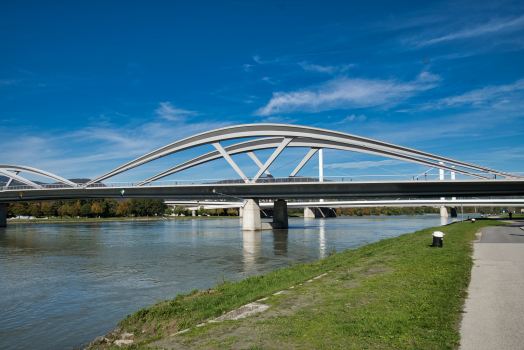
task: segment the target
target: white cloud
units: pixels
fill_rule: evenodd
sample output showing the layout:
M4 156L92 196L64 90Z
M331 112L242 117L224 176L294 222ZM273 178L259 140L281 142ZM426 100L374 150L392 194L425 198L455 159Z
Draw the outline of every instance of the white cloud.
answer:
M262 80L270 84L274 84L272 85L279 84L280 82L280 81L276 79L268 77L263 77Z
M356 120L359 121L364 121L368 118L364 115L357 116L354 114L350 115L347 116L347 117L340 121L333 124L343 124L352 122Z
M436 103L426 105L421 109L440 109L448 107L454 107L467 105L474 106L484 106L489 105L492 107L502 106L507 105L515 99L520 106L523 98L522 94L524 90L524 79L520 79L511 84L486 86L480 89L476 89L463 94L442 99L437 101Z
M7 79L0 79L0 86L3 86L12 85L20 81L21 80Z
M386 108L397 105L406 99L422 91L436 87L440 77L427 72L422 72L416 80L409 82L403 82L392 79L388 80L353 78L344 77L331 80L319 86L292 92L275 92L267 105L255 111L255 115L264 116L283 113L290 113L299 111L310 112L318 112L328 110L382 106Z
M261 123L277 123L292 124L298 121L298 119L288 118L290 117L274 116L270 116L266 118L265 117L262 121L261 119Z
M159 108L155 110L156 114L165 119L172 121L180 121L184 120L189 116L199 115L194 111L190 111L178 108L172 105L171 102L161 102Z
M304 70L320 72L320 73L324 73L333 74L337 72L344 72L348 69L354 66L353 64L344 65L336 66L324 66L312 64L305 62L298 63Z
M335 163L324 166L330 168L347 169L364 169L374 167L387 166L399 164L403 164L406 162L397 160L393 160L387 159L389 160L373 161L361 161L355 162L339 163Z
M466 39L494 33L513 31L522 29L524 22L524 15L513 19L493 20L488 23L465 29L433 39L420 41L416 45L416 47L423 47L447 41L462 39Z

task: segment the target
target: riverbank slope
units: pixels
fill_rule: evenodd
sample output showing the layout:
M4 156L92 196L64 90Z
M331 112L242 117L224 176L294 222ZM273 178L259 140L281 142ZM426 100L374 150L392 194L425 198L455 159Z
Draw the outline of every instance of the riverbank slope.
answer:
M118 330L98 339L89 349L117 348L117 342L125 348L227 349L338 348L342 349L383 348L412 349L452 349L459 344L460 338L457 327L471 273L471 242L480 228L503 223L480 219L475 223L467 222L436 228L431 228L366 245L356 250L349 250L310 264L301 264L230 284L224 277L212 290L191 292L140 310L120 322ZM263 313L258 313L243 319L212 323L205 322L265 297L269 298L256 304L270 307ZM443 248L431 248L431 233L436 230L446 233ZM186 333L175 333L190 328Z

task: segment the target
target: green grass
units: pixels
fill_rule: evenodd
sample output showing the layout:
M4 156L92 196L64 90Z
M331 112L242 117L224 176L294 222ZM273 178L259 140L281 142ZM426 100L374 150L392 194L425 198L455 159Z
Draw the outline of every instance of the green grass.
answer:
M276 313L273 317L252 318L241 321L231 321L197 328L176 337L186 345L208 348L229 348L238 339L233 334L225 340L214 337L214 332L235 326L236 322L245 322L244 326L254 328L249 334L259 343L251 349L265 349L283 347L311 349L337 348L341 349L454 349L459 343L460 337L456 327L470 280L472 241L478 228L504 224L496 221L484 220L474 224L467 222L427 229L366 245L356 250L349 250L310 264L300 264L236 282L219 284L211 291L194 291L137 311L119 324L123 332L133 332L137 335L150 334L141 338L141 345L174 333L175 328L184 329L216 317L255 300L293 286L293 296L287 295L272 296L267 302ZM288 307L286 298L302 299L306 305L292 314L278 314L278 310ZM445 233L444 248L431 248L431 233L437 229ZM330 270L328 276L309 284L298 285L306 280Z

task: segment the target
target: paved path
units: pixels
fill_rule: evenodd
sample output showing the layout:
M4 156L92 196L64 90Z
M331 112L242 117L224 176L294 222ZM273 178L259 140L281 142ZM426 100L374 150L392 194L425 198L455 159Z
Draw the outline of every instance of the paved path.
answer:
M474 263L471 282L468 290L469 296L465 303L465 311L461 326L461 350L524 349L524 230L519 227L524 226L524 220L512 220L510 226L484 228L480 242L474 244Z

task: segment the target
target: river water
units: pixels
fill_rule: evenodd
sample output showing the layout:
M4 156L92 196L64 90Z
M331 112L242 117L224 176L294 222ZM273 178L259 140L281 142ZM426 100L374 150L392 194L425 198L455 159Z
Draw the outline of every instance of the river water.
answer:
M220 280L224 276L233 281L288 266L292 263L317 261L334 249L338 252L419 229L447 224L453 220L435 215L418 216L376 217L343 217L324 219L289 218L289 230L262 231L258 233L242 232L240 219L197 219L136 222L108 222L12 225L0 230L0 349L67 349L78 347L115 328L117 322L138 309L192 290L213 287L216 279Z

